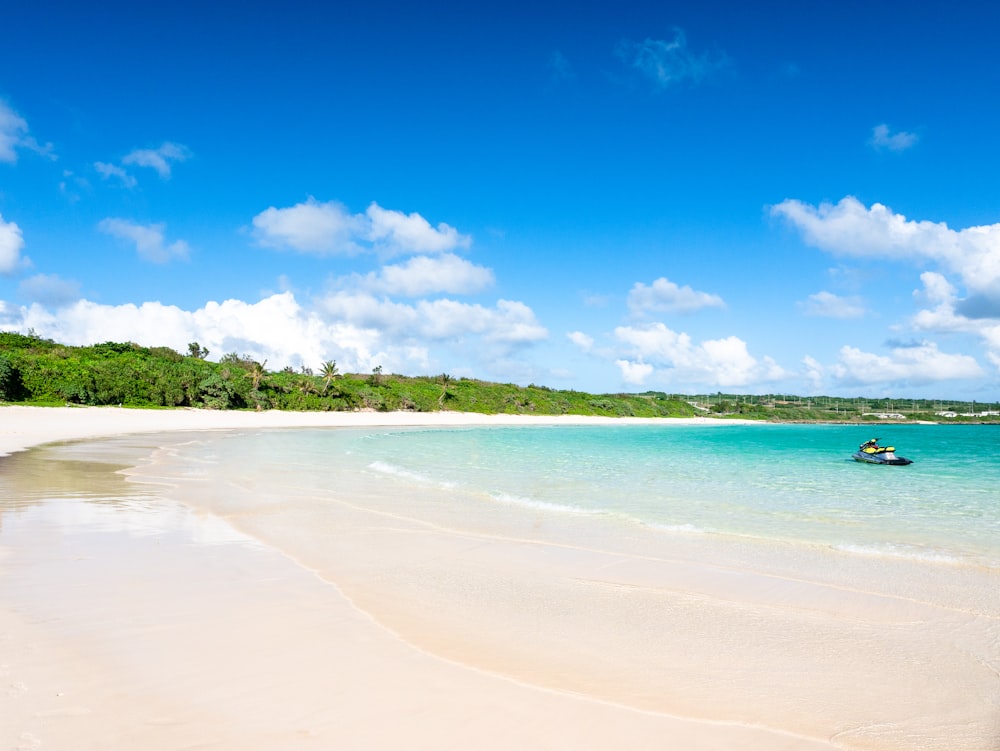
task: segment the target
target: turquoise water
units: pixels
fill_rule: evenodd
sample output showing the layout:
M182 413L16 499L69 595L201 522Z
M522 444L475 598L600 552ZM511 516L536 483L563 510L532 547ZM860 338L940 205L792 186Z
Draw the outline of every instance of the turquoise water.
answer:
M258 466L283 464L299 484L329 485L339 472L356 471L391 485L393 493L425 497L432 491L437 503L471 504L557 518L586 517L593 523L616 526L639 525L668 534L730 536L750 540L827 546L852 554L1000 567L1000 426L825 426L775 425L691 426L623 425L505 428L296 431L241 437L226 443L235 456L252 457ZM875 436L915 463L899 467L864 465L850 459L860 442Z

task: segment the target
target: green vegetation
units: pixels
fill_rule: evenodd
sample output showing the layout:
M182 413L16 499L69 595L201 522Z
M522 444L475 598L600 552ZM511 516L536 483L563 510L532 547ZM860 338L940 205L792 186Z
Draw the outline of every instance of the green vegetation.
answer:
M915 399L875 399L864 397L829 397L825 396L805 397L773 394L745 395L716 393L689 397L690 402L703 414L710 414L725 418L756 419L777 422L822 422L873 423L927 421L957 423L1000 423L1000 404L943 400Z
M690 417L697 411L682 398L659 393L604 395L493 383L448 376L408 377L384 373L380 365L369 375L341 374L334 360L319 364L319 375L309 369L270 371L248 356L230 353L215 363L204 360L207 351L196 342L189 344L187 356L165 347L146 348L135 344L109 342L86 347L65 346L30 334L0 333L0 401L47 405L119 405L137 407L193 407L213 409L271 409L317 411L341 410L412 411L427 412L444 410L484 413L562 414L651 417Z
M67 346L30 334L0 332L0 401L42 405L119 405L137 407L192 407L214 409L329 411L371 410L432 412L444 410L483 413L657 417L706 416L780 422L883 422L901 419L946 422L1000 422L1000 404L967 402L766 395L713 394L685 396L655 392L598 395L533 385L525 387L441 375L412 377L384 373L380 365L368 375L340 373L335 361L318 362L319 374L310 369L270 371L248 356L229 353L216 363L205 360L209 351L192 341L185 356L167 347L146 348L132 343L109 342L86 347Z

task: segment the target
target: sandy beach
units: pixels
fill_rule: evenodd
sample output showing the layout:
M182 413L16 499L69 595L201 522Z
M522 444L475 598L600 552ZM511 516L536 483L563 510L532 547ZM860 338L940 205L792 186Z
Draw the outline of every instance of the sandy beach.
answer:
M791 751L838 748L904 748L895 741L855 741L865 691L832 678L829 695L798 704L794 675L812 664L837 672L836 642L857 637L837 631L843 605L873 611L890 627L930 618L918 600L870 605L862 592L828 603L829 592L800 592L804 613L795 616L801 628L830 634L831 656L801 654L784 625L778 663L768 651L766 629L745 603L778 607L778 582L660 563L522 538L455 534L443 523L413 522L394 507L376 515L344 500L336 550L299 545L300 524L291 506L251 514L237 508L246 489L199 478L165 493L157 484L156 464L139 460L209 431L253 431L270 428L591 423L602 419L405 413L250 413L3 407L0 416L0 593L0 748L149 749L511 749L737 749ZM731 679L746 686L699 684L698 673L707 656L677 652L666 629L649 635L643 608L668 591L673 607L703 619L705 632L736 625L763 649L758 664ZM477 602L481 593L521 590L539 599L530 625L501 602ZM591 658L617 629L636 629L615 652ZM32 445L81 440L80 449L53 458ZM922 675L905 654L888 667L913 684ZM934 640L934 634L914 633L903 646L915 652ZM740 712L727 705L726 696L754 696ZM899 704L916 700L912 684L900 690ZM734 605L715 623L718 602ZM113 445L88 441L134 435ZM646 665L647 646L663 652ZM136 494L127 504L105 500Z

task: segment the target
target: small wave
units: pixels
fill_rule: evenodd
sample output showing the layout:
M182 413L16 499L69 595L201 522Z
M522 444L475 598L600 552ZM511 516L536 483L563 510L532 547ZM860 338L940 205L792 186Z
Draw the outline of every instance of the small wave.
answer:
M397 465L381 461L374 461L368 465L368 468L380 473L393 476L413 482L438 486L445 489L451 489L456 487L456 483L448 481L439 481L432 478L406 469Z
M503 493L491 493L490 498L499 503L524 507L537 510L584 515L602 515L604 511L586 509L576 506L549 502Z
M367 466L374 471L394 476L413 481L425 483L432 483L433 481L428 477L411 471L393 464L381 461L375 461Z
M706 530L703 529L689 523L672 525L670 524L642 522L643 524L651 529L659 531L663 531L673 533L700 534L707 534Z
M964 559L939 551L934 551L907 546L889 545L838 544L833 546L836 550L856 555L868 557L887 558L953 565L960 565L966 563Z

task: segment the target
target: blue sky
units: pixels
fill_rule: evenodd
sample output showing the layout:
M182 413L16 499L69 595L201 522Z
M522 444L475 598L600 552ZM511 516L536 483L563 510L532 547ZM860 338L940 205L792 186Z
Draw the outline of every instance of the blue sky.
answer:
M113 340L186 349L195 340L215 359L232 351L295 370L335 359L342 371L464 376L592 391L735 392L1000 399L1000 155L998 144L1000 61L994 37L1000 12L988 3L757 2L471 3L54 3L41 0L4 9L0 53L0 330L29 331L73 345Z

